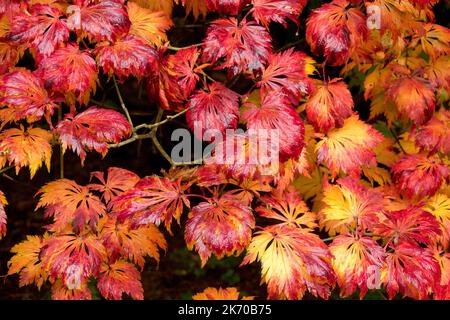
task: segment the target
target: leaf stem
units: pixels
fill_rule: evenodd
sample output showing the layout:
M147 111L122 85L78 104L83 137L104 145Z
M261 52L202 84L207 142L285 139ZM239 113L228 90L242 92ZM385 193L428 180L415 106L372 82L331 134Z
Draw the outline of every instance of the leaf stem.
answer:
M0 169L0 174L1 174L15 167L13 166L9 166L7 167L6 167L2 169Z
M60 155L59 153L60 174L60 179L63 179L64 177L64 152L62 142L60 142L59 147ZM58 110L58 121L59 123L62 119L62 108L61 106Z

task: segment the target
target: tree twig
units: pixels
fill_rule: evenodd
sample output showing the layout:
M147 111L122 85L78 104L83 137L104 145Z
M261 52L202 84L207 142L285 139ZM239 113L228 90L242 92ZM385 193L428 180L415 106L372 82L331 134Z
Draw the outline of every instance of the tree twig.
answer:
M118 86L117 81L114 75L112 76L114 84L119 100L121 106L128 120L132 127L134 127L133 124L131 117L127 108L124 102L122 97Z
M199 47L205 44L203 43L197 43L199 44L195 44L183 47L177 47L168 45L170 46L166 47L170 50L175 51L179 51L185 49L196 47Z

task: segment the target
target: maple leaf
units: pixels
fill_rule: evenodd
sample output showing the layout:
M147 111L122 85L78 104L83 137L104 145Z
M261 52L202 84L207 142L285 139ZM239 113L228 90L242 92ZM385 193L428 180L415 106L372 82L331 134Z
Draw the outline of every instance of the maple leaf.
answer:
M151 0L130 0L130 2L134 2L138 4L143 8L147 8L154 12L162 11L169 17L171 17L174 3L174 0L157 0L159 1Z
M433 115L431 119L423 125L417 128L414 132L414 141L416 145L422 150L427 150L433 153L439 151L445 154L450 154L450 111L443 109L441 109Z
M262 135L264 133L270 134L268 143L270 148L273 144L278 143L280 151L280 157L283 162L290 158L295 158L299 157L304 146L304 124L299 115L291 105L288 97L280 91L270 92L262 98L260 103L256 102L248 101L243 104L242 120L245 120L248 130L254 130L257 135ZM275 131L267 133L270 129Z
M257 85L261 87L261 94L264 95L271 91L284 91L291 99L293 104L297 104L302 96L311 93L314 89L313 81L307 77L313 73L315 69L313 65L314 61L304 53L299 51L295 51L292 48L281 52L269 54L267 65L263 68L260 79L258 80Z
M450 29L446 28L446 27L431 23L424 23L420 24L413 34L412 40L409 45L411 48L415 48L421 46L424 52L434 61L438 56L442 55L446 55L450 54Z
M98 65L102 67L103 71L110 76L114 74L118 76L121 81L123 81L131 75L140 78L147 76L157 70L157 54L155 50L139 38L131 35L125 37L118 40L112 44L106 43L98 44L94 52Z
M446 247L450 244L450 200L449 196L445 195L446 194L437 193L427 201L423 209L424 210L432 214L436 219L439 222L442 233L441 243Z
M337 78L330 81L318 82L316 84L316 90L310 97L308 101L305 105L308 120L318 132L326 132L333 128L342 126L345 119L352 115L352 110L354 107L352 96L345 82Z
M255 225L255 220L250 207L240 201L236 195L225 193L219 197L216 195L207 202L202 202L193 208L189 215L185 231L185 239L189 250L195 249L200 255L202 267L205 265L212 253L219 259L225 256L237 255L243 251L249 243L251 239L251 232Z
M114 261L122 257L128 257L129 260L134 262L142 269L145 263L145 258L148 256L154 258L158 263L160 259L159 248L167 251L167 244L163 235L155 225L151 224L143 225L136 228L132 228L129 223L119 223L115 217L108 217L101 220L100 237L108 253L110 261Z
M105 250L100 240L95 236L91 234L83 234L79 235L71 234L62 234L60 235L52 235L45 239L41 253L42 267L48 271L50 277L56 279L61 278L65 286L69 289L81 289L81 283L92 275L98 277L100 271L101 263L105 257Z
M202 133L197 138L205 140L211 139L220 132L224 136L226 129L236 129L239 115L239 95L226 87L221 82L212 82L206 89L201 89L194 92L191 96L186 106L189 109L186 114L186 120L190 128L194 130L194 134Z
M364 41L367 36L367 28L366 19L363 13L357 9L349 7L350 3L346 0L334 0L330 3L326 3L312 12L307 19L306 28L306 40L310 46L313 53L320 56L325 55L327 62L334 66L345 64L350 56L351 52L358 46L362 46Z
M61 47L69 38L69 30L66 19L62 19L63 13L58 8L45 4L38 3L31 6L29 12L20 12L14 16L11 25L11 29L8 38L15 43L30 46L36 50L38 60L48 57L54 52L56 48Z
M42 266L41 258L40 258L43 245L43 239L39 236L27 236L24 241L12 247L11 252L13 256L8 262L8 275L19 274L19 285L20 287L34 283L40 289L44 282L48 278L47 272Z
M435 248L434 255L435 259L438 261L441 271L441 279L439 284L435 286L434 291L434 300L446 300L450 299L450 254L444 251L439 248Z
M399 191L409 198L421 198L427 195L431 196L436 193L444 181L448 181L450 177L450 170L448 166L438 158L433 156L428 158L424 155L420 154L405 154L396 162L394 164L391 170L393 181Z
M173 218L179 223L184 206L189 207L189 200L183 193L188 186L182 185L180 179L172 182L169 178L156 176L150 176L139 181L133 189L131 189L115 198L111 203L113 210L113 215L117 217L119 221L124 222L127 218L135 226L151 223L158 225L163 221L166 228L170 231Z
M291 225L304 228L302 229L311 231L317 226L316 222L316 215L310 212L309 209L297 191L291 187L288 190L282 191L277 190L273 191L271 195L267 195L260 198L262 205L256 208L255 210L260 216L271 219L277 220L278 223L282 224Z
M390 300L399 292L408 297L415 299L427 299L430 289L434 287L439 281L441 275L439 265L433 256L433 252L428 249L422 248L416 244L408 242L402 242L392 248L393 252L387 252L386 263L386 268L382 272L381 281L386 287Z
M416 206L410 206L402 210L394 211L388 211L384 213L385 217L374 229L376 234L382 235L387 240L395 244L399 242L416 242L420 244L430 245L434 240L438 236L441 234L439 223L432 214L423 210Z
M298 25L299 23L298 18L300 14L307 2L307 0L252 0L253 7L251 11L256 21L261 24L268 28L270 21L281 23L285 27L287 27L287 19L288 19L294 22Z
M0 79L0 104L6 106L5 108L0 108L0 121L4 124L11 122L15 122L22 119L26 119L30 123L40 120L45 115L47 122L51 123L50 118L53 113L54 109L59 108L50 97L44 87L43 81L26 69L18 68L4 75Z
M4 235L5 237L6 232L7 216L6 217L5 207L8 203L4 194L0 189L0 240Z
M164 12L161 11L157 12L152 12L151 10L144 8L133 2L128 2L127 7L129 18L131 22L131 26L129 32L129 34L136 36L147 42L147 44L158 47L161 47L163 43L167 41L167 37L166 32L170 29L173 24Z
M200 51L194 47L180 50L176 53L174 55L170 55L168 59L167 64L168 73L172 83L167 89L170 91L173 87L177 87L178 91L175 92L181 91L180 92L183 100L187 100L187 99L194 89L196 85L199 78L198 72L196 65L200 55Z
M379 217L383 211L383 195L379 192L373 189L368 189L359 183L356 178L348 177L337 179L337 185L329 185L324 187L324 192L322 200L323 206L319 213L320 226L324 228L332 235L337 233L348 234L349 228L353 228L364 231L365 229L370 228L379 222Z
M407 76L396 79L388 84L389 86L386 91L386 98L394 101L400 113L405 115L416 124L420 125L430 119L434 112L435 106L435 96L433 88L428 83L421 79Z
M343 127L330 130L324 138L316 144L316 150L319 161L324 161L334 176L340 171L353 175L359 175L361 169L361 165L372 166L376 166L376 156L372 149L377 145L382 142L383 137L379 132L369 125L358 119L358 116L352 116L344 120Z
M70 43L65 47L57 49L52 55L46 58L41 61L38 68L35 72L38 77L42 78L45 84L46 88L54 92L63 94L68 102L72 104L76 101L80 103L87 104L91 94L95 92L97 77L97 70L95 60L86 52L81 52L76 44Z
M115 167L109 167L107 171L106 177L103 172L91 172L91 179L96 178L100 183L90 183L88 186L90 190L98 191L102 193L102 200L108 203L117 196L134 187L140 179L138 175L128 170L123 169Z
M41 196L35 209L46 208L45 213L47 217L52 216L56 222L48 228L59 231L64 229L66 225L71 223L79 231L88 221L92 227L96 227L100 215L105 215L106 211L105 206L98 197L91 192L87 186L80 186L75 181L67 179L60 179L48 183L39 190L37 194Z
M208 11L213 12L217 12L221 14L237 15L250 1L251 0L205 0L208 10Z
M229 69L232 75L236 75L240 73L248 71L253 72L262 69L268 58L271 48L271 37L265 28L256 24L256 22L243 20L240 23L234 16L227 19L221 19L215 20L207 30L207 36L204 42L203 58L207 61L213 63L217 62L221 57L225 60L220 67Z
M197 60L199 59L200 53L196 47L184 49L178 51L172 55L161 55L165 52L162 50L159 51L159 74L148 77L146 83L147 94L151 101L158 100L160 107L166 110L183 110L185 102L194 89L199 78L198 71L196 67Z
M23 53L23 47L18 46L12 43L7 41L1 40L0 43L0 75L5 73L9 71L13 67L16 65Z
M50 143L53 136L49 131L39 128L33 128L31 127L26 130L21 126L20 128L10 128L0 133L0 167L3 167L6 162L10 164L14 163L16 169L16 173L18 173L22 167L28 166L30 171L30 177L32 178L44 162L49 172L52 149Z
M221 287L217 288L209 287L204 290L192 296L193 301L194 300L239 300L239 296L240 294L236 287L221 288ZM253 297L242 297L242 300L253 300Z
M237 186L237 189L234 189L228 192L234 195L238 198L244 203L250 205L254 197L260 197L260 192L269 192L273 189L270 183L272 181L272 177L268 176L260 176L256 175L254 176L237 180L232 178L225 181L225 183L227 182L230 184ZM207 184L208 187L213 184Z
M97 285L98 288L103 297L110 300L121 300L124 293L136 300L144 300L144 291L142 286L140 273L131 263L121 260L120 260L108 265L106 264L102 265L100 276Z
M72 5L67 8L67 13L70 15L67 20L69 27L73 30L79 31L79 37L80 39L86 36L91 40L101 41L103 40L114 41L128 33L131 24L127 12L126 7L118 1L110 0L106 0L96 3L84 3L82 6Z
M92 300L92 293L88 285L87 281L82 281L78 287L79 288L71 289L67 288L63 281L58 280L53 283L51 290L52 300Z
M268 299L286 298L291 300L302 298L307 290L312 294L327 299L335 283L335 275L331 265L332 257L327 247L317 235L305 231L300 228L288 225L277 225L267 227L255 233L251 242L247 249L247 254L243 260L242 265L258 261L262 263L262 282L267 283L268 291Z
M385 251L374 239L367 237L356 238L352 236L344 235L339 235L333 241L329 247L330 251L333 256L333 267L337 276L337 281L343 298L351 295L360 287L360 299L363 298L369 289L378 289L377 279L376 276L384 265L385 255Z
M239 132L228 134L222 139L218 139L215 143L214 147L211 153L204 158L204 164L211 166L220 166L224 171L226 177L240 180L258 175L265 176L269 176L278 172L279 164L276 157L278 157L276 139L276 135L267 136L263 135L259 136L257 131L252 130L245 133ZM265 139L265 137L270 137L270 139ZM268 144L266 140L271 143Z
M205 0L179 0L184 7L185 7L186 13L186 17L191 12L195 20L199 19L200 14L204 20L207 14L207 5Z
M73 151L78 154L83 162L86 156L86 150L93 150L105 156L108 151L108 143L119 143L122 139L131 135L132 129L130 124L122 114L114 110L91 107L75 116L69 115L56 126L56 131L62 144L63 152L69 147Z
M290 158L285 162L280 164L279 172L277 176L274 177L274 180L278 189L283 190L289 187L295 179L297 177L301 175L305 176L310 177L311 165L310 161L308 159L307 152L306 148L303 148L301 153L298 158Z

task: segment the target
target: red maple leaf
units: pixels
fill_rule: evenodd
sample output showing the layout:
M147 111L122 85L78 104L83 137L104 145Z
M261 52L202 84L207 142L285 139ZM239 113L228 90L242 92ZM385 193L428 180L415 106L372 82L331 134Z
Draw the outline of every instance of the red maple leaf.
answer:
M108 203L117 196L134 187L140 179L138 175L128 170L123 169L115 167L109 167L106 175L102 172L91 172L91 179L96 178L100 183L91 183L87 186L92 190L98 191L102 193L102 199L107 203Z
M86 156L86 150L94 150L100 153L104 156L108 151L108 143L117 143L131 134L132 130L131 125L123 115L116 111L108 109L103 109L95 107L91 107L75 116L69 115L56 126L56 130L59 136L64 152L68 147L78 154L83 162Z
M42 264L42 268L48 270L50 277L56 279L60 277L68 289L80 289L80 283L91 276L99 276L101 263L105 257L105 250L100 240L95 236L91 234L82 235L68 234L53 235L44 240L41 254Z
M311 48L312 52L317 55L326 55L326 61L335 66L341 65L346 63L352 51L359 46L363 45L363 42L367 35L367 31L366 17L362 12L355 8L349 8L350 4L347 0L334 0L330 3L326 3L312 12L308 18L306 26L306 39Z
M140 273L133 264L130 263L123 260L119 260L111 264L104 264L102 267L97 286L103 297L113 300L121 300L124 292L132 298L136 300L144 300L144 291L142 286Z
M399 292L408 297L415 299L427 299L430 291L439 282L441 274L439 265L433 256L433 252L416 244L408 242L402 242L392 248L393 252L387 251L385 276L382 280L386 287L390 300Z
M427 150L433 153L439 151L445 154L450 154L450 129L448 125L450 122L450 111L442 109L435 113L430 120L423 125L417 128L413 131L415 144L422 150Z
M407 76L405 76L388 83L385 98L394 101L400 113L405 115L415 123L419 125L424 123L432 117L435 109L435 99L434 88L426 81L420 78Z
M118 40L111 44L107 43L98 44L94 52L98 65L102 67L104 72L110 75L110 76L114 74L122 81L131 75L140 78L147 76L157 70L157 59L158 57L155 49L151 47L139 38L131 35L125 37Z
M82 38L86 36L97 41L107 40L112 42L124 35L128 33L131 23L128 17L126 7L120 1L108 0L96 2L86 1L79 5L68 6L67 11L70 15L68 18L68 24L70 28L79 32L79 37Z
M448 181L450 177L450 170L447 165L434 156L428 158L424 155L420 154L404 154L398 161L394 163L391 170L393 181L396 185L397 189L409 198L417 197L421 198L428 195L430 196L436 193L444 181Z
M423 210L416 206L410 206L405 209L396 211L388 211L384 213L385 219L383 219L379 225L375 226L375 233L381 235L389 241L395 244L399 242L404 241L421 244L429 245L441 234L440 225L434 216L430 213Z
M30 7L29 12L20 12L14 16L11 25L11 29L8 38L12 41L19 44L30 46L36 50L38 60L49 56L59 47L69 39L69 30L66 19L61 18L65 15L58 8L45 4L36 3Z
M91 192L88 187L79 185L74 181L67 179L60 179L51 182L42 187L39 191L40 198L36 208L45 208L45 217L54 217L54 224L47 227L54 231L59 231L65 229L67 225L71 226L77 231L81 231L88 221L94 230L101 215L105 214L106 210L105 206L98 197Z
M207 7L208 11L213 12L217 12L221 14L225 14L236 15L251 1L249 0L205 0Z
M205 140L210 139L218 133L224 134L227 128L236 129L239 115L239 95L226 87L221 82L214 82L205 89L199 89L192 94L186 106L189 109L186 114L186 119L189 126L195 134L202 133L197 138ZM204 136L206 130L211 130L208 137Z
M168 178L156 176L152 176L142 179L137 183L135 187L117 197L111 202L112 206L113 215L117 217L119 221L129 220L133 226L137 226L152 223L159 225L162 221L170 232L171 223L174 218L179 223L184 206L189 207L189 200L183 193L188 186L181 185L181 181L172 181Z
M311 74L314 70L313 63L314 61L304 53L299 51L295 51L292 48L278 53L269 54L267 61L267 65L263 68L261 77L256 84L261 87L262 95L266 94L271 91L282 91L287 94L292 101L293 104L297 104L302 96L310 93L314 90L314 86L312 80L308 78L308 74Z
M267 61L271 48L271 37L265 28L256 24L255 22L243 20L240 22L235 18L231 17L227 19L219 19L214 21L208 29L204 45L203 57L208 62L214 63L223 57L225 61L221 65L222 68L228 68L233 76L243 72L260 70Z
M287 19L288 19L294 22L298 25L299 21L298 17L306 4L308 0L252 0L253 7L251 11L254 17L257 22L263 24L267 28L271 21L279 23L286 27L287 25Z
M26 119L30 123L40 120L44 116L51 125L50 117L58 106L49 96L45 88L42 80L26 69L18 68L4 75L0 79L0 105L7 106L4 108L0 108L0 127L9 122L15 122L22 119Z
M261 99L260 106L251 101L244 103L243 107L242 118L246 123L248 129L255 130L258 135L263 133L257 130L274 130L275 136L268 137L268 144L279 143L280 157L283 162L292 157L298 157L304 146L304 124L299 115L291 105L287 96L281 92L280 91L270 92ZM278 141L272 140L277 139Z
M68 103L72 104L76 102L87 104L91 93L95 92L97 77L97 69L95 61L87 52L81 52L76 44L72 43L68 43L66 47L58 49L50 56L41 61L37 70L35 71L37 76L43 79L47 89L65 96Z
M204 266L212 253L219 258L236 254L236 255L243 251L250 241L252 229L255 227L255 220L251 208L241 201L236 195L225 193L220 196L215 196L207 202L203 202L192 208L186 225L185 238L187 245L190 250L195 247L195 249L199 254L202 262L202 266Z
M308 120L314 127L316 131L325 132L335 127L340 127L343 125L343 121L351 115L354 105L352 96L345 82L337 78L330 81L321 82L317 82L316 91L311 96L305 106Z
M168 110L183 110L185 102L196 86L199 77L196 65L200 55L200 51L196 48L191 48L179 50L176 54L170 55L164 55L165 48L158 51L159 61L159 73L151 76L147 78L146 85L147 94L150 101L158 100L161 108Z

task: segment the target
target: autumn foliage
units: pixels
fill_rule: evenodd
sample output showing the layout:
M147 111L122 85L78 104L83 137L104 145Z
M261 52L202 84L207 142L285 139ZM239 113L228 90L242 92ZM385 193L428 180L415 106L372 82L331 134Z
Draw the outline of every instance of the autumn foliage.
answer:
M364 298L370 290L382 290L387 298L450 299L450 54L450 29L435 22L435 0L312 1L304 0L89 0L58 1L46 0L5 0L0 3L0 172L29 170L29 180L39 172L48 177L35 196L37 214L43 214L47 222L40 234L22 235L22 241L11 247L10 261L1 261L20 286L50 287L52 299L93 299L93 285L104 299L144 299L141 272L147 264L157 265L170 247L173 230L183 230L186 247L196 253L202 268L214 257L240 256L242 268L252 263L260 268L261 285L267 288L267 295L255 298L286 299L349 297ZM264 165L247 162L249 150L257 149L246 132L234 134L218 144L240 143L244 151L225 163L214 156L201 162L175 163L158 128L170 122L187 127L201 140L208 129L224 134L229 129L279 130L279 170L268 175ZM168 164L164 170L154 163L141 163L159 173L143 177L113 165L104 172L95 170L85 182L64 177L64 154L75 154L83 166L92 152L108 158L108 151L148 139L160 153L154 156ZM194 299L253 299L253 295L240 294L237 288L208 288L194 295ZM182 38L183 47L170 37L173 28L199 28L200 43ZM141 99L152 116L138 123L125 93ZM8 189L0 191L0 239L7 235ZM295 35L283 43L277 36L281 30L295 29Z

